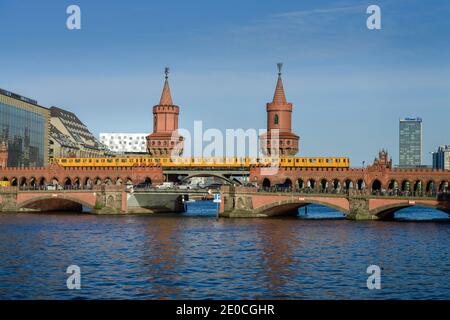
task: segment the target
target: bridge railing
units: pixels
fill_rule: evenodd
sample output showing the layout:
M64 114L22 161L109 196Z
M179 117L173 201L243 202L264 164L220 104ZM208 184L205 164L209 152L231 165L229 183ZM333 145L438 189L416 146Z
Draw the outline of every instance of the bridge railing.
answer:
M319 195L333 195L356 196L360 195L363 196L388 197L405 197L432 198L436 198L447 194L447 191L442 192L430 191L431 192L419 191L411 191L389 190L379 190L373 191L365 189L361 190L353 189L317 189L308 187L306 188L288 188L275 186L273 187L258 188L256 192L275 193L289 193ZM448 194L450 197L450 192Z

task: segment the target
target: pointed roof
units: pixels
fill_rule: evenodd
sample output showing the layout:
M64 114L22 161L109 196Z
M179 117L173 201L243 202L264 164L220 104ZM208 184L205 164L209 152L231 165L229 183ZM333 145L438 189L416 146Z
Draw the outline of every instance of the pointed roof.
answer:
M166 66L164 71L165 75L165 80L163 90L161 96L159 105L173 105L170 89L168 82L169 68L167 67Z
M159 105L173 105L170 89L168 82L167 77L166 77L162 93Z
M273 99L273 103L278 104L285 104L287 103L285 94L283 84L281 77L281 74L279 74L279 75Z
M283 83L281 78L283 63L279 62L281 63L277 63L278 73L278 79L274 95L273 102L271 103L278 104L285 104L287 103L283 86Z

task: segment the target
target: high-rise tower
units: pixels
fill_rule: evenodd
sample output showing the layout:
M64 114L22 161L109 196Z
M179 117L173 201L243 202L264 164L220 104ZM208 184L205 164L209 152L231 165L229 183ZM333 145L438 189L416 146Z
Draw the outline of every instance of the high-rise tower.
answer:
M294 156L298 151L298 145L299 137L293 133L291 124L292 120L292 111L293 107L292 103L287 102L281 76L282 63L278 63L278 78L273 99L274 100L266 105L267 117L267 132L260 137L261 147L264 154L269 155L285 155Z
M184 138L178 134L178 123L179 107L173 104L168 80L169 68L165 67L165 80L163 89L159 104L153 107L153 133L147 136L147 149L150 155L155 156L162 156L166 157L175 156L180 156L183 151L183 144Z
M422 165L422 118L405 118L400 120L399 125L399 167L416 167Z

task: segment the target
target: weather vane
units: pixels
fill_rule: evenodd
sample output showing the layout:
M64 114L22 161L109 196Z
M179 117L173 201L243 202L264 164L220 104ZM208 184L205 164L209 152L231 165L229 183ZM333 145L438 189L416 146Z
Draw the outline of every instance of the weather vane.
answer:
M281 76L282 66L283 68L283 64L284 63L281 62L277 63L278 71L278 75L279 77Z
M168 79L169 69L169 67L165 67L165 72L164 70L165 75L165 79Z

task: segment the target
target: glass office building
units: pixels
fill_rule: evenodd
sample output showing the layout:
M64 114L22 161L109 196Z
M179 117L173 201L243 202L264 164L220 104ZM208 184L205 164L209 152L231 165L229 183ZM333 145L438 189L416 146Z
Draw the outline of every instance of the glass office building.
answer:
M437 151L432 153L433 159L433 168L436 169L441 169L450 170L450 145L442 145L441 147L440 145Z
M400 120L399 127L399 167L416 167L422 165L422 118L405 118Z
M49 110L38 105L36 101L13 93L0 88L0 144L6 145L7 153L7 167L35 167L46 166L48 163L48 147L49 125Z

